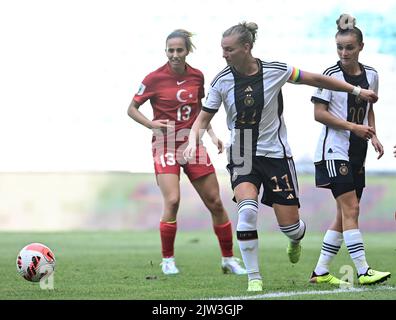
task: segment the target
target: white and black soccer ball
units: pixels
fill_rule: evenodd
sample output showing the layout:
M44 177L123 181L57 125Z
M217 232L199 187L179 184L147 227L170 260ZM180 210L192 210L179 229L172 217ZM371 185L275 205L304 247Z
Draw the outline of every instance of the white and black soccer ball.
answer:
M25 246L19 253L17 257L16 263L17 271L22 277L29 281L34 282L39 282L43 277L47 277L51 275L54 271L55 267L55 257L51 249L44 245L40 243L32 243Z

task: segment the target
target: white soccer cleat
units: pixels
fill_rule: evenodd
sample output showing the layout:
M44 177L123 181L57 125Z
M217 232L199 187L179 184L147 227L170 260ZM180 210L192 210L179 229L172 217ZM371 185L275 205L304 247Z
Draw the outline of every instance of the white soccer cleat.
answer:
M179 272L179 271L175 264L175 258L173 257L169 258L163 258L162 262L160 264L162 267L162 271L165 275L169 275L178 274Z
M243 275L247 274L247 271L240 265L241 261L239 258L233 257L222 257L221 268L222 266L223 273L230 273L238 275Z

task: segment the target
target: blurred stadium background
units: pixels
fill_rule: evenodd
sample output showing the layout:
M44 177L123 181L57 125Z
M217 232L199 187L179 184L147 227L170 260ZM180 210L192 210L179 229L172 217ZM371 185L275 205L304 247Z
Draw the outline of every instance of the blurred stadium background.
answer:
M336 28L335 20L344 12L354 15L365 36L365 48L361 55L361 62L376 68L380 76L380 99L376 106L377 133L385 148L385 156L377 161L375 153L370 147L367 162L368 180L363 199L361 227L365 231L395 231L395 176L396 160L391 153L396 141L394 125L396 114L393 98L396 63L396 2L387 0L375 4L371 1L322 1L319 5L309 1L281 0L269 3L261 0L180 1L165 2L152 0L143 2L92 0L62 2L45 0L0 3L0 29L9 31L1 33L0 86L0 143L1 147L0 174L0 230L48 231L65 230L144 230L157 228L162 204L153 173L150 145L151 132L127 118L126 110L143 77L165 62L164 46L166 36L175 28L184 28L195 33L194 42L198 50L189 56L189 64L204 71L207 89L211 80L224 66L220 45L221 34L228 27L242 21L255 21L259 26L255 55L269 61L274 60L283 61L309 71L320 72L337 61L334 39ZM289 138L300 177L301 211L312 230L323 231L333 215L334 206L330 192L313 188L312 162L319 126L313 119L313 107L310 101L311 87L287 85L284 89L285 115ZM182 176L182 200L180 208L180 230L210 228L209 215L187 180ZM217 156L214 147L206 143L219 176L223 200L234 222L236 217L225 167L225 155ZM224 111L220 111L213 121L215 130L225 142L228 138ZM272 212L262 206L261 228L272 230L277 228ZM150 105L141 107L146 116L151 116Z
M145 173L136 174L120 172L120 173L2 173L0 177L0 230L47 231L88 230L132 230L139 231L157 229L162 208L160 193L153 174ZM362 200L360 226L364 232L396 232L396 224L394 216L396 205L395 195L396 185L395 176L368 176L368 186L365 190ZM334 201L329 191L314 188L313 176L304 174L299 179L301 198L301 215L308 225L310 231L324 231L333 217L335 208ZM179 211L178 226L179 230L212 230L211 221L208 210L203 205L187 178L181 177L181 203ZM220 173L219 178L223 202L236 226L236 210L227 175ZM278 227L272 209L260 205L259 230L277 231Z

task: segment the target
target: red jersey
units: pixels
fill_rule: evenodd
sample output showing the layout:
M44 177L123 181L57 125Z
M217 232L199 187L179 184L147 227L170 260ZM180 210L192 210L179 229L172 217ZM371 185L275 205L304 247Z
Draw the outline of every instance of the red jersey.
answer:
M147 75L144 79L138 91L135 95L133 99L140 105L149 100L153 108L154 120L167 119L175 123L175 128L176 132L181 129L187 128L191 128L202 107L201 100L204 96L204 77L201 71L186 64L186 72L181 75L174 72L168 62L165 65Z

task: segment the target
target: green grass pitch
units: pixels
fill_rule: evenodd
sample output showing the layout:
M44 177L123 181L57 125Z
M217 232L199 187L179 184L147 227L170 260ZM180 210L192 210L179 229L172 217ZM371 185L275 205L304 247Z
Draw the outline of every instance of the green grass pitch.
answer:
M4 232L0 233L0 276L2 280L0 288L0 300L11 299L116 299L173 300L242 297L255 298L259 293L247 293L247 276L223 275L220 266L220 252L215 234L210 231L188 232L178 231L175 248L176 260L181 273L174 276L166 276L162 274L159 264L161 260L159 231L139 232L121 231L123 232L76 232L38 233ZM263 232L258 234L260 239L260 265L264 283L264 291L260 293L262 299L352 299L356 300L377 299L396 300L396 235L392 233L363 233L368 262L375 269L392 272L393 276L384 284L372 286L353 292L339 292L334 288L324 285L314 285L308 283L309 276L317 260L323 235L318 233L307 233L303 243L303 250L300 262L295 265L289 264L285 250L288 239L280 232ZM17 254L22 247L31 242L42 242L52 249L56 257L56 268L53 290L42 290L38 283L30 283L17 275L15 263ZM344 245L332 265L332 271L335 275L342 276L339 272L341 265L352 265ZM234 239L234 254L240 256L237 244ZM303 294L314 290L318 292L332 290L331 292ZM276 293L284 293L279 298ZM355 284L355 288L363 288Z

